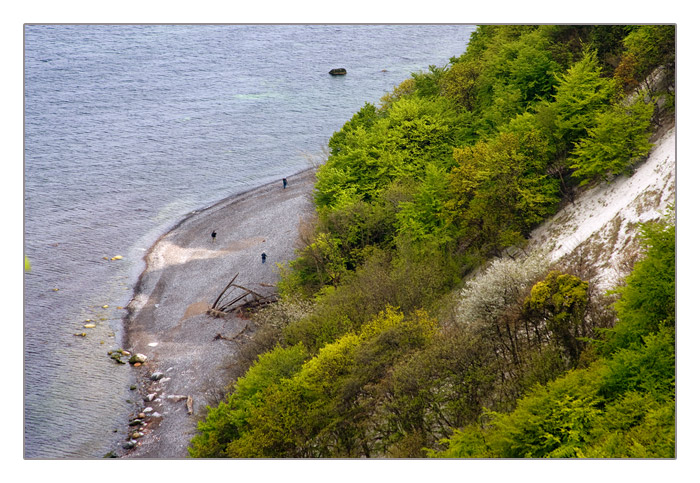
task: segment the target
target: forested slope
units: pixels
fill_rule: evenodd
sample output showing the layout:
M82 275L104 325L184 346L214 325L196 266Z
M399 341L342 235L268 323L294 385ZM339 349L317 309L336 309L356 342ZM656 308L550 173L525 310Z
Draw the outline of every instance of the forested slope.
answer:
M657 223L624 226L629 235L638 232L639 261L623 286L611 295L595 289L591 259L569 251L554 264L540 238L531 244L532 230L586 190L596 189L631 173L652 149L652 135L674 120L675 26L489 26L478 27L464 54L445 67L416 73L384 97L378 107L367 103L329 140L329 160L319 168L314 196L318 215L302 224L298 258L283 268L279 288L283 301L255 316L259 328L233 375L229 396L209 411L189 449L194 457L628 457L674 457L675 451L675 233L673 212Z

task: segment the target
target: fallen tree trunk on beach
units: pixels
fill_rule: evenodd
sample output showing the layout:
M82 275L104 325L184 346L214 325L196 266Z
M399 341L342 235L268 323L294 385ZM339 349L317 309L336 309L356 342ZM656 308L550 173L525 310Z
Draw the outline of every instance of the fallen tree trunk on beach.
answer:
M244 309L253 309L276 301L278 297L275 293L267 295L261 294L247 287L234 283L239 274L237 273L220 293L212 305L207 311L207 315L214 317L222 317L229 313L236 311L241 314ZM269 288L270 284L259 284Z

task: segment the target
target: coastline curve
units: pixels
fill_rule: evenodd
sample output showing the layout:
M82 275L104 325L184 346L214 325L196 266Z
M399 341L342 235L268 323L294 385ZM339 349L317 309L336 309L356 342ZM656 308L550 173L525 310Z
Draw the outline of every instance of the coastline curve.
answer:
M287 187L280 182L269 183L225 198L203 209L192 211L159 237L144 255L145 266L136 283L123 320L125 346L130 352L147 355L146 362L132 369L141 401L130 418L128 436L120 456L131 458L185 458L190 439L195 435L197 419L204 415L206 406L217 403L223 389L229 382L225 365L238 350L237 341L226 334L241 334L247 330L247 321L234 315L213 319L200 310L210 304L234 274L239 273L238 281L243 285L269 291L280 276L275 265L293 259L300 219L313 213L312 193L316 169L311 168L287 177ZM267 264L260 261L263 251L268 256ZM216 238L210 236L212 230L217 230Z

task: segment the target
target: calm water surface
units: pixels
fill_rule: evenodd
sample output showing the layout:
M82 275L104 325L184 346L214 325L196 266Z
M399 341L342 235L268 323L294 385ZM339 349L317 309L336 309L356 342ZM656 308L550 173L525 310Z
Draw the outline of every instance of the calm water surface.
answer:
M473 27L464 25L323 26L159 25L38 25L25 27L25 251L33 265L24 282L24 453L26 458L98 458L118 447L125 436L125 423L136 395L129 388L133 381L128 366L118 366L106 356L109 349L121 347L123 331L121 319L143 265L142 257L156 238L188 213L235 194L308 168L307 158L319 156L331 135L366 102L378 104L379 98L414 72L447 64L450 57L463 53ZM347 77L333 77L326 73L335 66L348 69ZM83 328L89 318L97 328ZM117 255L124 257L118 261L104 260Z

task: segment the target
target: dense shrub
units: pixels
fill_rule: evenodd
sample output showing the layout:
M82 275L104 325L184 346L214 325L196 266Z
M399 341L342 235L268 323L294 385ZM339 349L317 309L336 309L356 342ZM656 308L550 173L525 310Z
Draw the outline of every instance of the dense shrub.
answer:
M255 407L263 402L264 395L268 389L279 381L290 376L300 369L306 357L306 353L301 345L284 348L279 346L273 350L262 355L244 376L237 381L235 392L231 393L226 401L222 401L216 408L208 408L207 418L198 423L198 434L193 438L189 451L190 456L212 458L226 456L226 449L230 442L242 436L248 427L248 418Z
M232 438L226 448L227 455L233 457L353 457L374 455L375 438L371 437L374 430L367 420L375 410L374 385L384 377L388 368L399 357L425 345L435 335L436 323L420 311L408 317L390 307L356 331L346 334L321 349L316 356L304 363L297 372L268 386L258 404L253 405L245 417L246 429Z
M512 133L504 133L489 142L479 142L475 146L456 149L454 155L458 163L450 175L451 196L446 204L459 228L461 237L465 244L489 255L499 254L503 248L524 244L526 233L547 216L555 212L559 201L558 181L547 174L548 159L545 140L538 132L531 132L521 137Z
M517 407L510 413L487 412L485 420L467 426L444 441L448 448L441 452L431 452L432 456L453 457L613 457L673 458L675 454L675 307L673 294L675 290L675 229L671 223L649 224L643 232L647 247L646 257L636 265L625 286L619 288L620 300L616 305L619 319L615 328L604 332L606 337L602 344L604 357L585 369L575 370L546 385L537 385L517 403Z
M637 263L634 270L625 280L626 284L615 291L620 297L615 306L620 321L612 329L604 331L606 337L600 347L603 354L608 355L619 349L640 343L645 334L652 333L664 327L675 330L675 284L676 272L675 243L676 245L675 225L671 223L652 223L642 226L640 237L647 257Z
M647 104L640 95L630 104L617 104L612 109L596 114L595 124L588 132L588 136L576 143L571 155L571 166L574 170L573 176L581 180L581 185L588 184L591 180L608 179L609 176L629 172L632 165L647 155L653 146L649 140L651 136L651 119L654 109L653 104Z

